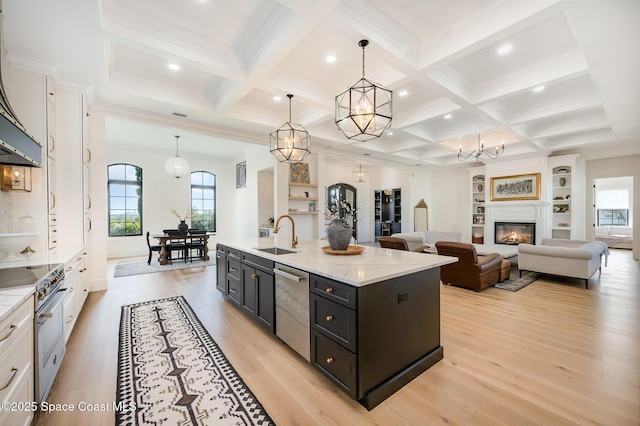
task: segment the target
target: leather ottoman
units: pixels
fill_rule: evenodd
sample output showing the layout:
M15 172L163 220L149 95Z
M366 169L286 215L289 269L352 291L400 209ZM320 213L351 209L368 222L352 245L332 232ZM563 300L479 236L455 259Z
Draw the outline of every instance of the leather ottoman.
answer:
M502 283L510 278L511 267L511 263L508 259L503 259L502 262L499 275L498 282Z

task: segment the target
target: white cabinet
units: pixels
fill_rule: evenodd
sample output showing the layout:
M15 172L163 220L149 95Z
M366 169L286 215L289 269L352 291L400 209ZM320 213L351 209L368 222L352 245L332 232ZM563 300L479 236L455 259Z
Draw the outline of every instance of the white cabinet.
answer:
M471 221L471 242L480 244L484 243L486 217L485 219L485 209L487 185L485 180L484 167L475 167L468 170L471 177L471 213L470 217Z
M6 318L0 324L0 398L1 402L27 404L33 401L34 391L34 298L33 294L19 306ZM33 419L34 411L28 410L0 410L0 425L29 425Z
M79 316L89 291L89 280L87 275L86 260L86 253L83 252L65 265L65 297L63 309L64 315L64 323L65 341L68 340Z
M56 141L56 129L55 88L52 80L49 76L45 76L46 122L47 146L47 180L48 202L48 220L49 224L48 231L48 248L51 249L57 247L58 239L57 212L57 194L56 161L58 148Z
M47 158L47 179L48 201L48 248L52 249L56 247L58 242L57 203L58 201L56 191L57 180L56 175L56 161L48 156Z

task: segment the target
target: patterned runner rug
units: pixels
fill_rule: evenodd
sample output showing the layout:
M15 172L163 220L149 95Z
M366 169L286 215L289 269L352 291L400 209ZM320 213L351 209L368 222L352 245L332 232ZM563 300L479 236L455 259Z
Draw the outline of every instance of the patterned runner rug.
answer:
M183 297L179 296L165 299L123 306L121 312L117 394L117 404L120 409L116 414L116 425L270 425L274 424L259 402L236 372Z
M502 283L496 283L495 288L511 291L517 291L525 287L538 279L541 275L535 272L523 271L522 276L523 277L519 277L519 271L516 265L512 267L510 274L510 278Z

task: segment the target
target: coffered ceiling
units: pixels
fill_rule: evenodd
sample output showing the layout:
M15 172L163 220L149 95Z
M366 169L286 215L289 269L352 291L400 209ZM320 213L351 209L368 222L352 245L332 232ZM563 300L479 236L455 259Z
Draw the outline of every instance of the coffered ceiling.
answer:
M4 0L4 43L12 63L44 63L58 81L72 81L88 88L92 106L109 110L108 137L116 142L157 144L165 131L167 148L173 148L175 131L182 131L181 149L233 156L250 144L269 145L268 134L288 119L287 93L293 93L292 118L311 133L312 151L407 166L420 165L447 165L457 163L456 149L475 150L479 133L488 148L505 143L505 158L567 152L583 152L589 158L640 153L640 3L636 0L548 1L445 0L73 0ZM334 97L362 76L361 38L371 41L366 50L366 77L393 90L394 119L390 134L367 142L349 142L334 124ZM506 55L497 52L506 46L512 47ZM168 64L179 64L180 70L171 70ZM144 136L154 126L153 139Z

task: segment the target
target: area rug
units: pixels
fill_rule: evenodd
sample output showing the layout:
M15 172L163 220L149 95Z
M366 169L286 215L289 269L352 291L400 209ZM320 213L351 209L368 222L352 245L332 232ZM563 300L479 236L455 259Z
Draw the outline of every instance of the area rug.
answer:
M517 291L525 287L538 279L541 275L535 272L523 271L522 276L523 277L519 277L519 271L516 267L512 267L510 275L510 279L506 280L502 283L496 283L495 288L511 291Z
M126 276L168 271L182 269L205 267L215 265L215 256L209 260L206 261L195 259L191 262L176 261L172 264L160 265L156 259L152 260L150 265L147 264L147 258L115 264L114 278Z
M274 424L262 406L245 384L182 296L122 306L121 315L118 365L116 425L270 425Z

